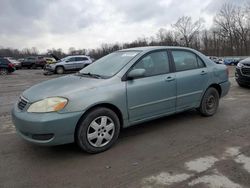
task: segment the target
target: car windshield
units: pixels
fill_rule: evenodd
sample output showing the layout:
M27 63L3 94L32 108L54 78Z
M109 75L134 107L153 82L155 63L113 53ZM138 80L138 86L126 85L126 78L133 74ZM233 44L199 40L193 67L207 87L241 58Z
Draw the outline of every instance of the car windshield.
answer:
M80 74L85 75L98 75L103 78L108 78L113 76L119 72L122 68L136 56L139 54L139 51L118 51L105 56L86 67L80 71Z

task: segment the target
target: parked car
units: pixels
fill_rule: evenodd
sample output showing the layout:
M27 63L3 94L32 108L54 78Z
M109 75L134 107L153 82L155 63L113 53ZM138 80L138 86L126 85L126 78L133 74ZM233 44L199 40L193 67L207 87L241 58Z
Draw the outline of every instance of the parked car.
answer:
M0 58L0 75L8 75L6 74L11 73L15 71L15 67L14 64L11 63L8 59L4 58Z
M215 56L209 56L209 60L210 59L216 63L219 64L223 64L223 59L221 59Z
M20 69L21 67L21 62L11 57L4 57L7 59L14 65L16 69Z
M44 68L46 64L46 59L45 61L44 57L40 56L30 56L32 57L28 57L24 59L21 63L22 67L32 68L34 69L39 67Z
M81 149L90 153L97 153L106 150L112 146L117 139L121 129L140 123L168 115L191 109L197 109L204 116L211 116L215 114L219 105L219 99L227 94L230 87L230 83L228 79L228 68L224 65L216 64L199 52L189 48L177 47L141 47L121 50L110 54L96 61L79 72L75 74L53 79L34 86L23 92L15 106L12 112L13 121L16 127L18 134L26 140L33 143L44 145L55 145L76 142Z
M48 64L45 66L45 70L48 71L53 72L58 74L62 74L66 71L76 71L80 70L85 67L92 63L92 61L90 57L83 55L78 55L76 56L68 56L62 59L57 61L57 63L53 64Z
M227 65L237 65L239 61L239 60L232 58L225 58L224 60L224 64Z
M26 59L24 58L23 58L16 59L20 62L22 62Z
M235 73L235 77L237 82L241 87L250 86L250 58L247 58L243 60L238 63L236 67Z

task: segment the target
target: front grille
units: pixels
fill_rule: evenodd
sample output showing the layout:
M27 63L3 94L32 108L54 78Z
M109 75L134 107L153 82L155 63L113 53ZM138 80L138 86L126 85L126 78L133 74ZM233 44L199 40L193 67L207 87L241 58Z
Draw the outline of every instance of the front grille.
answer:
M243 63L244 66L250 67L250 64L248 63Z
M21 110L23 110L26 106L28 102L27 100L22 97L21 96L18 102L18 108Z
M241 70L243 75L245 75L250 76L250 68L242 68L242 70Z

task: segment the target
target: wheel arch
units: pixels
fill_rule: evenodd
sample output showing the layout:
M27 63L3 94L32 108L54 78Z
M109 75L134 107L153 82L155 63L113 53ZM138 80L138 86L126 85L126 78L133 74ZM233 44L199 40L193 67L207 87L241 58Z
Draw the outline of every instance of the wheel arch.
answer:
M55 67L55 71L58 67L62 67L65 71L65 69L63 65L58 65Z
M214 88L218 91L219 95L219 97L221 97L222 91L221 86L219 84L215 83L211 84L208 88L210 88L210 87Z
M99 103L101 104L96 104L88 108L87 109L82 115L79 119L75 128L74 137L76 136L76 132L78 127L79 127L80 123L85 117L86 115L92 111L97 108L104 107L109 109L113 111L118 117L121 127L122 129L123 125L123 116L121 110L116 106L110 103Z
M54 70L55 73L57 73L57 69L58 67L62 67L63 69L63 71L65 71L65 67L62 65L57 65Z

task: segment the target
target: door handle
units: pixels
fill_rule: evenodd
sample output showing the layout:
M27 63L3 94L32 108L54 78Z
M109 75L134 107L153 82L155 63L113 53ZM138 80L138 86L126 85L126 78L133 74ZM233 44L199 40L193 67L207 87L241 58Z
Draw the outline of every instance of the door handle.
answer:
M200 75L204 75L208 73L207 72L203 70L204 71L201 71Z
M175 80L175 78L170 76L165 79L165 80L169 82Z

